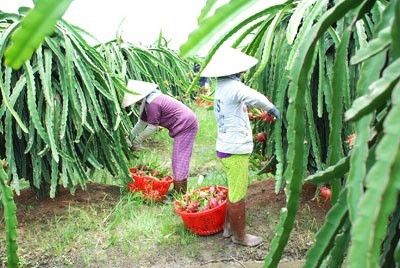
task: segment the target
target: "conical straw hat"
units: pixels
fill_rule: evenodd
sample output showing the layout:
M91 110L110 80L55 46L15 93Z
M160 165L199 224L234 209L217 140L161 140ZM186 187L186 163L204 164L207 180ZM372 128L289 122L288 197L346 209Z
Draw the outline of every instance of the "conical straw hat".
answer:
M242 52L236 49L229 47L222 47L214 54L210 62L206 66L204 70L202 71L201 76L206 77L221 77L239 73L246 71L252 67L257 64L258 60L256 58L249 56Z
M141 81L139 80L129 80L127 85L128 89L136 93L136 94L129 93L129 92L125 93L124 98L122 103L122 107L124 108L132 105L149 95L151 93L158 88L158 85L153 83Z

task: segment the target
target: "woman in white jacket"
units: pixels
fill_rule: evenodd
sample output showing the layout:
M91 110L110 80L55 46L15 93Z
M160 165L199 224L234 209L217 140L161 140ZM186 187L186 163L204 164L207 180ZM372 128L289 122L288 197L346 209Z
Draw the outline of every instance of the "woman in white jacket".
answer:
M249 69L257 63L257 59L249 56L233 48L228 47L219 49L201 74L203 77L217 77L217 87L214 99L214 110L218 128L216 147L217 155L221 160L227 177L229 190L227 214L224 229L224 237L230 237L234 243L240 244L246 246L255 246L261 243L262 239L257 236L246 234L245 229L245 198L247 193L248 183L248 177L249 157L253 150L253 138L250 123L247 112L247 107L255 106L266 111L276 118L280 118L280 113L272 103L263 95L255 90L250 88L240 81L240 74Z

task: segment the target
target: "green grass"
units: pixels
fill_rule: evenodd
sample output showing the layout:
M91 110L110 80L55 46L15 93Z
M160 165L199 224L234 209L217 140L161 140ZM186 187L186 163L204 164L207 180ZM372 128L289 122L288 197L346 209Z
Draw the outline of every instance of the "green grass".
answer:
M77 260L72 257L76 255L79 260L86 267L102 258L106 258L110 251L117 251L116 256L127 256L131 259L139 262L142 258L153 258L156 252L167 248L184 246L183 255L194 256L198 250L198 237L194 235L185 229L179 217L174 214L172 204L163 204L146 202L137 194L124 194L114 207L110 208L105 204L94 204L88 208L70 207L65 215L52 217L41 221L35 221L20 228L18 233L19 251L22 267L37 267L37 261L43 259L53 259L57 260L54 266L73 267ZM4 237L0 235L0 264L5 261Z
M150 251L155 244L160 248L176 245L189 245L199 238L185 230L179 218L174 214L172 205L144 202L138 195L128 194L122 198L111 214L110 221L107 225L106 230L109 235L109 246L116 245L122 249L126 254L131 254L139 257L143 251Z
M84 209L74 207L69 207L68 212L62 216L54 216L47 219L43 217L43 221L30 223L18 229L18 233L19 255L22 267L37 267L34 261L47 257L62 259L65 266L70 262L67 256L67 253L77 248L89 248L94 246L93 233L102 230L102 222L98 220L101 213L94 208ZM4 244L3 237L0 237L0 245ZM0 256L4 252L1 245L0 247Z

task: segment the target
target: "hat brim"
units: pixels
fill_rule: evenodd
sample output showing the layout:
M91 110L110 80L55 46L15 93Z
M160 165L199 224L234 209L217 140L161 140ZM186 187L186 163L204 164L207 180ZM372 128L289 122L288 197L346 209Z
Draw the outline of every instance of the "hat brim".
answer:
M206 77L221 77L239 73L247 71L258 63L258 60L255 58L247 55L239 50L228 47L223 47L216 52L210 61L201 73L201 76Z
M126 93L129 95L125 95L124 98L122 105L122 108L125 108L135 104L136 103L141 100L148 95L134 95L130 93Z
M126 92L122 103L122 107L125 108L132 105L141 100L147 96L158 88L158 85L154 83L146 82L138 80L129 80L128 83L127 88L134 93L128 92Z

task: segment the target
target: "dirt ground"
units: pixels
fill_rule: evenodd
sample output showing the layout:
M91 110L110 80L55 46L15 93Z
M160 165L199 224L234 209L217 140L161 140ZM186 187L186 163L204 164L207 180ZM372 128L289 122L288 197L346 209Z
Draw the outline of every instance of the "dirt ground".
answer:
M62 215L67 213L69 207L73 206L77 206L82 208L91 206L95 206L101 203L107 206L112 207L119 201L121 192L118 186L99 184L87 184L87 192L79 189L75 192L75 195L71 195L68 189L63 188L59 191L54 199L49 198L42 200L38 200L32 190L28 189L21 191L20 195L15 197L17 208L17 216L19 227L28 224L58 215Z
M285 196L283 192L276 195L274 191L274 180L267 180L254 183L249 187L247 202L248 232L263 236L265 242L260 246L253 248L248 248L232 244L229 239L223 238L221 234L214 235L201 238L198 248L198 252L193 256L189 257L179 253L180 248L165 248L149 253L144 253L140 260L133 259L112 247L106 249L101 253L108 257L93 262L90 267L211 267L262 267L262 262L267 252L274 234L274 229L278 221L280 209L285 206ZM68 190L61 190L54 200L50 199L39 201L30 190L25 190L16 199L18 211L19 235L23 236L24 226L42 221L47 218L65 214L70 207L78 207L83 209L101 205L102 209L113 207L120 200L120 188L115 186L95 184L89 184L87 191L78 190L73 197ZM299 212L290 240L286 248L281 267L299 267L306 252L312 243L314 233L322 223L326 213L330 207L330 203L314 197L316 187L312 185L305 185L303 189ZM73 266L64 266L61 260L54 259L50 256L32 256L38 267L87 267L79 257L79 248L68 253ZM0 231L2 234L4 230L0 221Z

